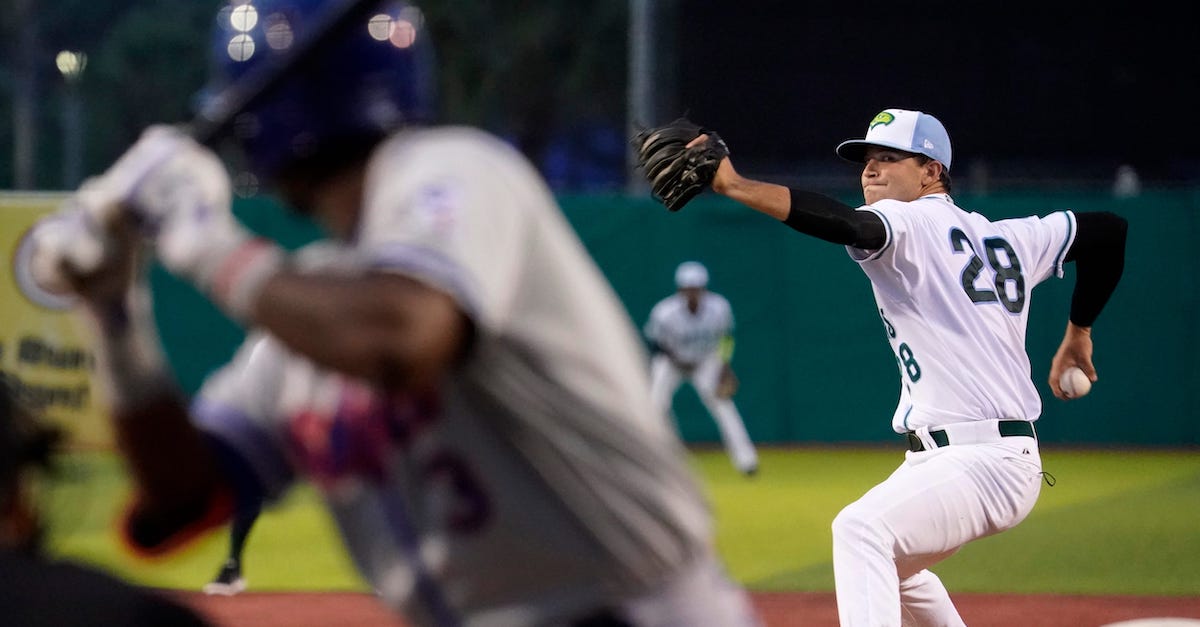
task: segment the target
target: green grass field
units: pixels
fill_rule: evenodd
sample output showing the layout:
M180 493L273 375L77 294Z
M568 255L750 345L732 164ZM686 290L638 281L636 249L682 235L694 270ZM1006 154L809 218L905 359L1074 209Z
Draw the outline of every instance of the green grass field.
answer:
M1189 451L1043 451L1044 468L1058 479L1055 487L1045 487L1033 513L1016 529L969 545L935 569L952 591L987 592L1167 595L1200 595L1200 453ZM897 449L769 448L762 451L761 474L750 480L735 472L721 450L696 450L692 461L705 482L717 518L718 545L734 577L753 590L832 591L829 524L840 508L882 479L903 459ZM139 583L195 590L208 581L223 559L227 537L220 531L173 556L149 563L127 555L119 545L113 523L129 491L117 459L107 454L78 454L67 459L62 477L46 493L47 511L53 522L48 542L52 552L95 564ZM311 488L301 486L261 518L251 535L246 554L246 574L253 590L365 590L341 549L335 530Z

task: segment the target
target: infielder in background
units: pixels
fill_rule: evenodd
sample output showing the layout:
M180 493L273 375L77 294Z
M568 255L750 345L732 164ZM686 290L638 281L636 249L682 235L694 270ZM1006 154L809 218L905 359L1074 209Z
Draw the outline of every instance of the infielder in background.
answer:
M704 265L695 261L687 261L678 266L675 273L676 292L658 302L652 309L643 330L651 349L651 397L664 416L669 418L674 396L684 377L689 381L718 426L723 443L736 469L746 475L754 475L758 468L757 453L732 398L739 384L730 364L734 346L733 330L734 322L731 306L726 298L707 289L709 275Z
M741 626L758 624L744 591L729 581L715 552L711 512L678 438L650 401L646 355L635 326L534 169L513 147L482 131L459 127L417 128L429 115L430 51L416 9L387 1L370 20L338 34L316 57L243 113L232 137L253 173L323 225L335 241L293 255L250 234L231 216L231 179L217 156L172 127L154 126L106 172L84 184L65 211L37 229L34 271L44 285L72 285L102 337L98 360L115 403L113 426L139 492L123 529L133 546L159 553L227 519L237 494L275 501L302 475L318 485L356 565L380 596L414 625ZM154 333L143 275L136 270L131 226L150 240L150 250L167 269L191 282L250 332L233 361L207 380L189 412L181 400ZM311 1L255 0L256 21L221 22L213 93L302 38L322 7Z
M1060 211L1043 216L993 221L958 207L950 195L951 144L945 128L934 116L918 111L887 109L872 119L864 139L842 142L836 152L845 159L862 164L861 182L865 205L854 208L822 195L745 178L736 173L721 138L684 120L639 134L635 141L657 197L673 210L679 209L705 185L800 232L843 246L871 281L881 324L894 354L900 375L900 400L890 423L910 444L904 461L888 478L841 511L833 523L833 559L839 616L842 626L964 625L942 582L929 569L968 542L1012 528L1028 515L1040 494L1042 468L1034 425L1041 412L1041 400L1032 380L1025 340L1033 287L1052 276L1062 277L1064 263L1075 262L1076 278L1065 335L1049 367L1049 384L1057 398L1069 398L1058 382L1065 370L1076 365L1094 382L1092 327L1123 274L1127 221L1113 213Z

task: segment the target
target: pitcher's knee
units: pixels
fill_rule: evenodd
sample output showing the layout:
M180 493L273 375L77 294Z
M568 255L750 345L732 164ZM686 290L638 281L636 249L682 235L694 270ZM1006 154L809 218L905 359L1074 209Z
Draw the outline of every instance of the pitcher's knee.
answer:
M834 542L840 541L855 542L867 540L874 542L879 540L879 531L874 523L874 518L866 515L852 504L843 509L834 519L831 526Z

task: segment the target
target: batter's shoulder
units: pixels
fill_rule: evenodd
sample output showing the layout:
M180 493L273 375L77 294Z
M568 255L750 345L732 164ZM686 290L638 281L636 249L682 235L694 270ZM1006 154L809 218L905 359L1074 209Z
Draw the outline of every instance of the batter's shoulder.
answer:
M547 209L554 205L553 196L534 166L515 148L500 138L486 131L468 126L443 126L401 132L388 139L372 156L368 169L368 193L403 196L415 189L436 186L453 188L479 206L494 209L503 204L511 211L524 212Z
M475 127L460 125L448 125L415 129L399 132L387 140L377 153L377 158L394 158L399 159L416 154L423 157L429 153L451 153L466 158L473 156L487 156L507 159L524 160L523 156L512 146L497 136L489 132Z

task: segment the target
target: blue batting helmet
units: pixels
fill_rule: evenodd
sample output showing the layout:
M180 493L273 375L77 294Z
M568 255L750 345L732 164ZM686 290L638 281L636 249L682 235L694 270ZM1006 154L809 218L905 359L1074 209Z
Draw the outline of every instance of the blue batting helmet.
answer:
M311 157L326 147L373 141L402 126L430 121L433 113L434 83L432 49L423 26L423 16L415 6L391 0L381 0L359 23L342 27L287 72L283 80L247 106L233 121L231 133L245 156L250 172L272 180L288 165ZM277 63L313 37L340 3L318 0L232 0L220 11L213 41L212 77L200 100L216 98L240 80L260 64Z

